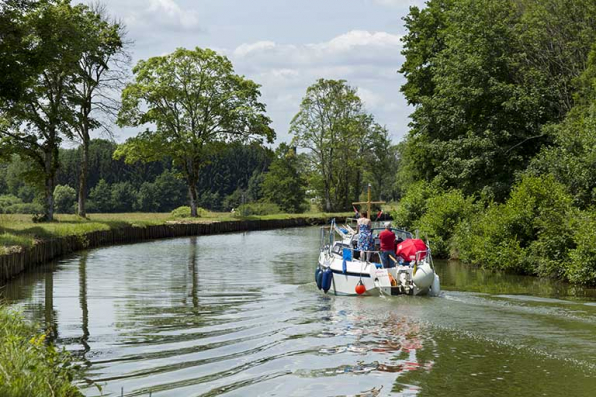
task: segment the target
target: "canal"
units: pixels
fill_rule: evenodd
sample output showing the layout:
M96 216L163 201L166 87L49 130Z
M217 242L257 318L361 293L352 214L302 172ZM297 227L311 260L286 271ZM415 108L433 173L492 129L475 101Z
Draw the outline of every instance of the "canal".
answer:
M53 339L78 357L87 372L79 382L85 394L115 396L211 396L218 395L241 396L388 396L592 396L596 391L596 291L535 278L490 273L447 262L436 262L444 290L440 298L416 297L337 297L324 295L314 286L313 273L318 254L319 228L300 228L174 239L104 248L77 253L20 277L0 289L0 296L48 331Z

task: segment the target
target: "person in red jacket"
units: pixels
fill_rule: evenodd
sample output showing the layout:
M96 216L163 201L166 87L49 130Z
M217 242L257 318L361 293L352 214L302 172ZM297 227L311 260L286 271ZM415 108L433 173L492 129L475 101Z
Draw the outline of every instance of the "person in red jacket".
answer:
M395 260L396 256L395 249L396 238L395 234L391 230L391 222L384 222L385 229L379 235L381 254L381 260L384 268L390 268L396 266Z

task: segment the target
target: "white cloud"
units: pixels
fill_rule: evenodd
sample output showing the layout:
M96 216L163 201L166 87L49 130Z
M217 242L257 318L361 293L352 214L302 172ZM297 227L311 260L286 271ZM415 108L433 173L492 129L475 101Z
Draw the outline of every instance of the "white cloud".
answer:
M358 92L366 107L367 111L373 113L379 123L390 127L395 138L401 137L408 127L395 122L396 114L403 119L403 112L407 110L407 105L399 93L399 88L404 79L396 72L403 62L401 36L385 32L374 32L359 30L352 30L323 42L303 44L288 44L271 41L259 41L252 43L245 43L226 53L231 59L239 73L243 74L262 85L263 100L267 105L268 112L272 115L279 140L287 141L292 138L287 134L292 116L296 113L307 88L319 78L336 79L346 79L350 85L358 88Z
M426 1L427 0L373 0L374 3L384 6L393 7L416 6L420 7L421 8L425 5Z
M261 41L253 43L246 43L239 46L232 52L232 57L249 59L255 63L271 65L279 65L289 63L304 65L311 64L315 62L336 63L360 63L373 60L381 61L396 60L400 57L401 37L384 32L373 32L354 30L336 37L326 42L301 45L281 44L270 41ZM379 57L380 53L384 56Z
M174 30L200 30L200 22L198 12L192 9L182 9L175 0L149 0L147 7L140 9L130 10L124 18L128 27L136 29L141 28L146 28L155 30L159 27L164 27Z
M269 41L260 41L255 43L249 44L243 44L237 47L234 51L234 55L239 56L246 56L252 53L267 50L273 50L276 46L275 42Z

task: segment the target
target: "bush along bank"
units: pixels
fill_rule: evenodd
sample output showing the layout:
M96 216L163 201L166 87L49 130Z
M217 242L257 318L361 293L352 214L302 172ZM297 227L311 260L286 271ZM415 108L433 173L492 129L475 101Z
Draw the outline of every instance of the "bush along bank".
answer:
M596 211L592 209L582 209L574 204L574 198L565 186L550 175L534 176L527 174L515 185L508 199L503 203L496 203L484 198L466 197L461 191L454 189L444 190L430 183L420 182L412 185L393 214L397 224L413 229L419 229L422 235L429 238L433 251L437 257L460 259L464 262L490 269L553 278L585 285L596 285Z
M51 343L46 342L46 334L39 334L33 326L29 324L19 315L0 305L0 396L9 397L49 396L64 397L75 397L82 396L77 387L73 385L73 379L77 376L79 368L75 365L72 357L64 350L59 350Z

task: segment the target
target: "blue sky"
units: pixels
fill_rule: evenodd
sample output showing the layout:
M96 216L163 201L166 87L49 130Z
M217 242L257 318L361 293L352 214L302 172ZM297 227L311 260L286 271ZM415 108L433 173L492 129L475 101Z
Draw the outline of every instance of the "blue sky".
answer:
M397 72L402 62L400 37L405 33L402 20L411 5L423 6L424 0L135 0L103 0L109 13L125 22L129 36L135 43L132 48L133 62L153 56L166 54L178 47L208 47L228 56L234 64L237 73L242 74L262 85L261 92L278 137L277 142L288 141L292 138L287 132L291 118L296 114L307 87L320 78L344 79L357 88L368 112L372 113L380 124L387 126L395 142L401 139L407 131L409 109L399 89L404 80ZM120 142L134 134L135 130L118 130L115 138Z

